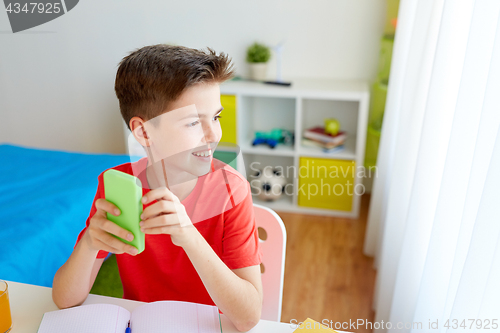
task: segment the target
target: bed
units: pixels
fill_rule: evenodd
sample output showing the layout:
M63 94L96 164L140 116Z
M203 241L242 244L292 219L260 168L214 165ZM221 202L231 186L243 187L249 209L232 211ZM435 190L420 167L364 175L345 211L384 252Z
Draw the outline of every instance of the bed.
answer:
M85 225L97 187L97 176L106 169L130 161L129 155L93 154L37 149L7 144L0 144L0 275L0 279L51 287L54 275L58 269L70 256L78 234Z

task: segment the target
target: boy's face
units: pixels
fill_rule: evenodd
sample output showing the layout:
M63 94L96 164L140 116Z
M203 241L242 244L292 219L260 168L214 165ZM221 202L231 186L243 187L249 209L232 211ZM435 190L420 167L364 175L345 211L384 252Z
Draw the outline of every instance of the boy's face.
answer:
M143 124L149 140L145 140L149 147L145 147L149 157L150 163L157 163L163 161L167 170L167 174L174 175L184 172L194 176L200 176L209 172L211 164L213 152L221 138L222 132L218 117L222 110L220 99L220 89L218 84L209 84L201 83L186 89L176 101L170 105L169 111L148 121Z

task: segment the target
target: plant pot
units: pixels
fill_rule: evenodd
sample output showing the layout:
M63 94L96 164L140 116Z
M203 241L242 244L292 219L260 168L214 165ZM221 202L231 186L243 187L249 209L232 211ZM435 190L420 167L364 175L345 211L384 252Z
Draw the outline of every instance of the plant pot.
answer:
M250 73L250 78L254 80L258 80L263 81L267 79L267 63L249 63Z

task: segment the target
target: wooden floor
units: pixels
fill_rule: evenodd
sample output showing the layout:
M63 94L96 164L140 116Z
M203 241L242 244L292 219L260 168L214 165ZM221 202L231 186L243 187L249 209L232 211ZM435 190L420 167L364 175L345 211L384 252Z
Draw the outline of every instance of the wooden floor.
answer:
M373 322L375 313L371 310L376 272L373 268L373 259L364 255L362 251L366 226L369 196L365 194L362 198L360 216L357 220L352 219L317 216L278 212L285 224L287 232L287 246L282 314L281 321L289 323L293 318L299 322L304 320L308 317L320 322L325 319L334 324L362 319ZM354 331L359 332L372 332L363 328ZM342 329L346 331L353 331L349 329Z

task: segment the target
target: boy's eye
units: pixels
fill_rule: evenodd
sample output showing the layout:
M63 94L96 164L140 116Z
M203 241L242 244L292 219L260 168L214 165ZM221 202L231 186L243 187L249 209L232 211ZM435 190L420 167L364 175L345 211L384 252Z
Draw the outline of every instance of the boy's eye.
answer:
M196 124L200 124L199 123L198 119L197 121L195 121L186 125L188 127L192 127L198 125ZM213 121L218 121L219 118L220 120L221 116L219 115L217 115L213 117Z

